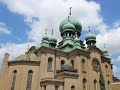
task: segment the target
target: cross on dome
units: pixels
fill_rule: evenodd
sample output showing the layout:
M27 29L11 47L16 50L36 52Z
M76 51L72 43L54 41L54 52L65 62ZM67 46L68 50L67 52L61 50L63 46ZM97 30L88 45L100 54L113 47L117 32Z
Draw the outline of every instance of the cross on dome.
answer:
M90 33L90 26L88 26L89 31Z
M53 34L53 28L52 30L52 36Z
M69 15L73 14L71 12L72 7L70 7L70 11Z
M45 34L47 34L47 28L45 31Z

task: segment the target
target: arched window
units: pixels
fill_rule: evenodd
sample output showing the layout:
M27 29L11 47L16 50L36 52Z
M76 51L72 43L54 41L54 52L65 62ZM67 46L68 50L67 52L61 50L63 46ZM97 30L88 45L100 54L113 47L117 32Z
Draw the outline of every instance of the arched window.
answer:
M46 90L46 85L44 85L44 90Z
M31 90L32 80L33 71L31 69L28 73L27 84L26 90Z
M71 64L74 68L74 60L71 60Z
M108 90L110 90L110 81L108 81L107 84Z
M51 70L52 68L52 60L53 60L50 56L48 59L48 70Z
M58 90L58 87L60 86L56 85L58 86L55 85L55 90Z
M85 79L83 79L83 90L87 90L87 80Z
M13 72L13 76L12 81L11 90L14 90L16 78L17 72L15 69Z
M86 60L82 59L82 69L84 72L85 68L85 61Z
M97 80L94 80L94 90L97 90Z
M65 61L63 60L61 60L61 69L62 67L65 63Z
M106 75L108 74L108 67L109 66L105 65Z
M71 86L71 90L75 90L75 86Z

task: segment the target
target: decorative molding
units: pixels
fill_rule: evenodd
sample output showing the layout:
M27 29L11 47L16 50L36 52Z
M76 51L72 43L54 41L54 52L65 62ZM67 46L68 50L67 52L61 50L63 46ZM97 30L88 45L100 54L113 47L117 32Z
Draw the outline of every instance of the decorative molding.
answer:
M10 66L23 65L27 65L36 66L40 66L40 61L33 61L25 60L21 60L19 61L9 61L8 64Z

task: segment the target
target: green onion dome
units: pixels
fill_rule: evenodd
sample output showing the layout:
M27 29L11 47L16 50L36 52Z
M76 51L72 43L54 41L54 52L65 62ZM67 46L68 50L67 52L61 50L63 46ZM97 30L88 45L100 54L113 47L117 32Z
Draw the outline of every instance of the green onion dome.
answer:
M70 29L75 30L75 26L69 22L65 24L62 29L65 31L66 29Z
M76 30L79 32L81 32L82 28L82 26L80 22L75 18L71 16L69 18L69 22L74 25ZM63 26L68 23L68 18L66 19L64 19L60 24L59 28L60 32L64 32L64 30Z
M45 34L42 38L42 40L48 40L48 36Z
M96 40L96 39L95 35L89 32L89 33L85 38L86 41L93 40L97 41Z
M110 58L109 55L109 54L106 48L105 49L105 45L103 50L104 51L102 51L104 56L108 58Z
M50 38L49 36L49 41L52 42L56 43L57 41L57 39L53 37L53 34Z
M106 48L105 47L102 52L103 52L103 54L109 53L108 52Z

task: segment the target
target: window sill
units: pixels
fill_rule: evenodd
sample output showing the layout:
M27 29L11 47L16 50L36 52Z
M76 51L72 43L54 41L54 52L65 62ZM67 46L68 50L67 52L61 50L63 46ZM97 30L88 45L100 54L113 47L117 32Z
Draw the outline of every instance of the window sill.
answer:
M82 73L88 73L84 70L82 70Z
M54 71L50 69L46 70L49 72L53 72Z

